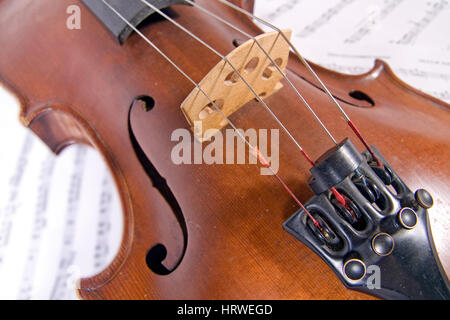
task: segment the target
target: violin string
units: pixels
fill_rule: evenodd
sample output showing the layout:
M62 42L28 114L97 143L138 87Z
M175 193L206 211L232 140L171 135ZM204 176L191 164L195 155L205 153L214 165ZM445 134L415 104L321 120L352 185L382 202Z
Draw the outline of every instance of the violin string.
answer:
M190 82L202 93L216 110L228 123L249 148L253 151L263 166L269 169L283 187L300 207L308 216L317 228L322 232L324 231L323 227L319 223L306 208L285 183L258 149L258 148L250 143L237 128L234 124L222 111L207 93L203 89L203 88L188 75L171 59L160 49L131 23L105 0L101 1L130 27L135 32L154 49L167 61Z
M235 73L244 83L248 87L252 93L261 104L289 137L291 139L308 162L314 167L314 162L304 149L269 107L263 100L260 96L237 69L228 59L228 58L220 53L219 52L186 28L171 18L166 14L156 7L145 0L140 0L145 4L154 11L156 12L200 43L222 59L226 63L232 68Z
M379 166L383 168L383 165L359 130L339 103L307 61L300 53L290 40L284 34L281 29L272 24L268 21L255 15L236 5L226 0L216 0L221 3L247 16L256 20L265 25L273 30L277 31L289 45L299 59L306 68L310 74L314 77L317 82L340 112L349 126L370 153Z
M245 79L242 75L227 58L212 47L189 30L180 24L156 7L145 0L140 0L145 4L154 11L179 28L193 38L210 50L231 66L233 70L251 91L255 96L258 100L278 123L284 131L288 134L292 141L296 144L304 158L309 162L312 167L317 166L308 154L276 116L268 106L257 93L254 89ZM338 200L340 202L347 207L348 205L345 200L333 186L331 189L332 192ZM285 39L288 38L279 29L279 34L282 34ZM336 141L332 138L335 144L337 145ZM280 68L280 72L284 75L284 74ZM315 114L311 108L310 109L314 115ZM274 62L273 60L274 65L278 65ZM268 53L267 56L271 58ZM296 91L295 86L292 85Z
M206 8L190 0L184 0L185 2L209 15L215 19L223 23L247 37L253 41L270 61L272 66L274 66L284 79L295 92L299 99L314 117L319 124L336 146L337 142L331 133L306 100L299 91L281 69L278 63L276 63L268 52L262 46L256 38L235 25L212 12Z
M253 40L270 60L272 64L276 66L278 71L283 75L284 79L288 82L299 97L301 101L303 101L306 106L315 117L331 138L333 142L337 145L336 141L329 132L326 127L295 87L292 83L273 60L270 55L259 43L256 38L242 30L236 26L213 13L207 9L189 0L184 1L199 9L244 35ZM366 147L380 166L382 165L356 127L328 89L311 67L309 64L298 51L280 29L270 24L269 22L265 21L265 22L278 32L294 51L309 71L317 80L328 95L343 113L345 118L349 121L350 126ZM350 211L354 215L353 211L349 206L346 199L335 187L331 187L330 189L337 201ZM246 14L250 17L254 17L256 19L261 19L236 6L240 11ZM315 163L312 162L312 166L315 167ZM234 8L235 6L229 6Z
M311 107L298 90L281 69L277 63L273 59L269 53L265 50L256 38L230 22L224 19L202 6L189 0L183 0L187 3L207 14L217 20L223 23L233 29L239 32L253 41L277 69L282 76L288 83L295 92L299 98L316 119L321 126L334 143L337 146L337 142L321 120ZM347 208L349 208L347 202L343 196L339 192L335 187L330 188L332 193L339 202ZM305 152L304 155L313 167L315 167L315 164L309 156Z

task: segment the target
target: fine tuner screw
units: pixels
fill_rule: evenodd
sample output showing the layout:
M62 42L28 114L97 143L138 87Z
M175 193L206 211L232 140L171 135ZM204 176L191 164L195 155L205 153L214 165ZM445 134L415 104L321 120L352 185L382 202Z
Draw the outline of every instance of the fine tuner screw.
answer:
M415 200L417 203L417 204L426 209L428 209L432 207L434 203L434 201L431 195L427 190L423 189L418 189L415 193Z

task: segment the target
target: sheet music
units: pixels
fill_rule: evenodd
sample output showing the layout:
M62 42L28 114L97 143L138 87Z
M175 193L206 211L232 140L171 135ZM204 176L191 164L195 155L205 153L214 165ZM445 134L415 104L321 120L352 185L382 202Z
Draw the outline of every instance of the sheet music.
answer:
M122 214L117 192L108 171L99 155L94 150L82 146L70 147L58 157L54 156L41 141L19 123L17 102L4 90L0 88L0 213L0 299L76 299L74 287L76 278L93 275L104 269L113 259L119 247L122 233ZM450 102L450 39L446 31L450 29L450 0L320 0L256 0L256 14L268 19L279 27L294 29L293 41L306 58L331 69L346 73L361 73L371 69L376 58L381 58L389 63L397 75L408 83L432 95Z
M18 104L1 88L0 97L2 117L0 117L0 183L0 299L77 299L74 288L78 278L96 274L107 267L114 257L120 245L122 230L122 215L117 192L110 175L101 158L94 150L83 146L72 146L57 157L30 131L22 127L18 120Z
M377 44L382 45L390 43L400 45L426 47L448 50L450 49L450 39L444 30L448 30L449 22L449 0L346 0L323 0L319 1L303 0L263 0L256 1L255 10L256 14L269 20L279 27L286 27L294 29L295 38L306 40L311 39L332 42L330 46L337 43L359 43L367 45Z
M307 59L336 71L352 74L360 74L372 69L375 59L382 59L390 65L396 75L409 84L444 101L450 102L450 39L444 30L450 30L450 0L432 0L428 1L416 0L324 0L320 1L300 0L287 0L281 1L267 0L265 1L256 1L255 13L282 28L291 28L293 32L293 43ZM268 27L258 24L265 30L270 31Z

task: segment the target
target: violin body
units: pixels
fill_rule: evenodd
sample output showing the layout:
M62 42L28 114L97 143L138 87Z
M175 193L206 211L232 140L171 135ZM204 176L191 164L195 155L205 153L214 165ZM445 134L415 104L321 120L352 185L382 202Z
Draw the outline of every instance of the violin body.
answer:
M0 81L21 100L20 121L36 133L56 154L73 143L87 144L100 152L114 177L122 203L124 227L120 250L111 265L100 274L79 282L78 295L84 299L368 299L372 296L345 288L327 265L312 251L283 230L282 224L299 208L275 179L260 174L256 165L175 165L170 158L175 142L171 141L172 131L189 127L179 106L194 87L137 34L132 34L121 46L82 3L82 26L80 30L66 29L67 8L73 1L42 1L0 0L0 19L5 27L0 30ZM370 72L357 76L344 75L314 65L317 73L370 142L375 145L412 190L426 188L433 196L435 204L429 211L433 236L443 267L450 271L450 251L447 232L450 226L449 167L450 151L450 114L448 105L414 89L398 79L384 62L378 60ZM219 58L168 21L152 18L150 22L142 24L139 29L164 52L176 61L194 80L199 81L219 62ZM333 145L305 108L297 102L297 97L287 85L265 100L315 160ZM353 135L327 96L296 57L291 54L287 68L287 76L316 110L319 116L339 141ZM244 36L190 6L175 5L169 9L170 16L225 55L236 48L234 44ZM310 167L284 133L280 133L280 174L303 203L313 195L307 184ZM257 101L252 101L230 117L238 128L279 128ZM215 1L198 1L204 6L254 36L262 32L249 18ZM151 97L151 110L136 106L136 99L143 96ZM253 1L233 0L235 4L251 11ZM363 92L373 101L356 99L349 92ZM353 139L360 151L365 147Z

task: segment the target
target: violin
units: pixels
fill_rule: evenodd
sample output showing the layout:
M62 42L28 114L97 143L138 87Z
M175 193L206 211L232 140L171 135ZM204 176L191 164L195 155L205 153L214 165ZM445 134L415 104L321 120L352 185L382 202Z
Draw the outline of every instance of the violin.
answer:
M79 280L77 291L82 299L371 299L450 299L449 283L444 269L450 266L450 252L444 242L449 224L449 188L450 106L413 88L396 77L387 64L378 59L373 69L363 75L351 76L334 72L306 61L290 41L290 30L282 30L253 15L253 0L140 0L124 1L114 0L40 1L4 0L0 2L0 20L9 27L0 29L0 82L21 100L20 120L56 153L77 142L97 149L112 173L122 203L124 227L120 250L112 263L101 274ZM82 10L82 29L67 29L67 8L74 5ZM273 29L266 33L254 24L254 19Z

